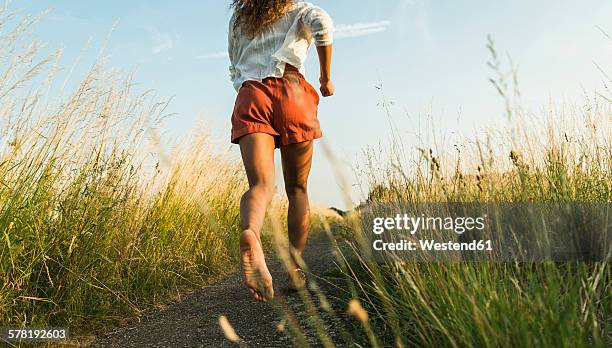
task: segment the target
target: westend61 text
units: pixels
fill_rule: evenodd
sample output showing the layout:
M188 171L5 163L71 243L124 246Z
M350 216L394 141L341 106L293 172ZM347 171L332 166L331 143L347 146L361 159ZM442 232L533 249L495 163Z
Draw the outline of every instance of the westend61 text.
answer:
M373 249L377 251L414 251L418 250L427 251L493 251L491 240L474 240L470 242L455 242L451 241L445 242L437 242L433 240L419 240L418 243L414 241L404 240L393 242L384 242L381 240L377 240L373 242Z
M404 214L398 214L394 217L377 217L373 219L372 233L379 235L387 231L405 231L413 235L419 230L426 231L453 231L458 234L462 234L466 232L476 230L481 231L485 229L486 215L477 218L469 217L427 217L423 214L417 217Z

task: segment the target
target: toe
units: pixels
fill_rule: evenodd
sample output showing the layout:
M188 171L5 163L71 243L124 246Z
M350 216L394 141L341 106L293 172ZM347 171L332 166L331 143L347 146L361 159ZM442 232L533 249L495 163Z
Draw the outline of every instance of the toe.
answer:
M249 288L249 291L255 300L256 299L257 301L261 301L261 297L258 291L252 288Z
M264 298L262 296L259 292L256 292L255 295L255 299L260 302L265 302Z

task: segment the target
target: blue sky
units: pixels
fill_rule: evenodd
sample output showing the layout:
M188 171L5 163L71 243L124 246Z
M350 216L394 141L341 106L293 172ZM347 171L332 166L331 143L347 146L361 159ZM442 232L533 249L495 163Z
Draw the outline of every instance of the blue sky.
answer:
M429 113L443 131L468 133L483 126L503 122L504 105L486 79L493 74L487 68L486 37L490 34L501 52L508 52L519 67L520 86L525 107L535 109L549 104L550 100L569 102L580 100L584 90L591 91L602 87L602 76L593 61L612 73L612 42L604 37L598 26L612 34L612 2L605 0L538 0L487 0L320 0L312 1L328 10L338 27L338 39L335 44L333 79L337 88L337 96L321 100L320 117L326 140L338 157L345 162L344 171L350 175L348 166L359 160L362 148L385 143L389 132L387 119L380 103L382 96L394 102L391 111L408 145L415 131ZM105 1L31 1L13 0L11 8L24 8L29 12L51 10L38 26L36 36L53 47L64 47L63 65L70 66L89 44L80 66L85 70L93 60L101 43L116 24L106 51L109 66L136 72L135 80L144 86L156 89L161 98L173 97L170 111L178 114L165 123L167 137L179 137L188 133L197 122L204 122L218 145L236 155L238 149L229 145L230 116L235 96L228 77L227 44L227 23L230 13L227 1L203 0L159 1L155 0ZM313 203L324 206L344 206L329 164L319 147L309 185ZM314 53L307 65L307 78L315 84L317 64ZM352 199L357 202L360 197L356 188Z

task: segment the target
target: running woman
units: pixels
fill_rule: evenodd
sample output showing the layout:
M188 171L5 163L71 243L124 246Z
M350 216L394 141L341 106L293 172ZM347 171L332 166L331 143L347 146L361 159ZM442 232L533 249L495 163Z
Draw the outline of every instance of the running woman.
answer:
M333 24L331 18L323 9L307 2L292 0L232 0L232 7L234 11L229 27L229 42L230 74L234 87L238 93L232 116L231 142L239 145L250 189L242 196L240 207L242 234L240 240L243 280L255 299L264 302L274 297L273 280L266 264L260 237L266 210L275 192L274 150L280 148L286 193L288 198L288 228L291 254L303 255L308 235L309 219L310 212L307 185L313 154L313 140L322 137L318 115L319 94L305 79L305 63L309 47L315 43L320 65L320 91L323 98L334 95L334 86L331 81L331 72ZM289 272L289 288L295 290L305 285L297 261L293 259Z

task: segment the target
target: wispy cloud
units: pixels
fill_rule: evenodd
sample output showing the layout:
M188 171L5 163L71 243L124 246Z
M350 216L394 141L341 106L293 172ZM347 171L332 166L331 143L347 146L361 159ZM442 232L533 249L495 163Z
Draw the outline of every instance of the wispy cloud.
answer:
M210 59L225 58L229 57L229 55L227 51L217 51L219 52L214 52L207 54L196 56L196 59Z
M334 35L336 39L341 39L359 37L378 33L386 31L391 22L386 20L385 21L371 22L364 22L349 24L340 24L336 26Z

